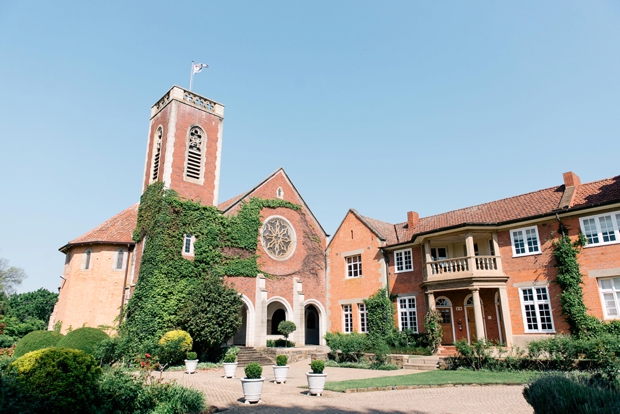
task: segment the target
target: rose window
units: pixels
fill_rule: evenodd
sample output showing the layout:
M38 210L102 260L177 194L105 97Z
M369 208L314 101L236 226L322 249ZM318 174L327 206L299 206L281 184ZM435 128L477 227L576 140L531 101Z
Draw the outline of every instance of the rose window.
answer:
M295 234L289 222L280 217L272 217L265 222L263 226L261 238L263 246L268 254L275 259L284 259L290 256L293 252L295 248Z

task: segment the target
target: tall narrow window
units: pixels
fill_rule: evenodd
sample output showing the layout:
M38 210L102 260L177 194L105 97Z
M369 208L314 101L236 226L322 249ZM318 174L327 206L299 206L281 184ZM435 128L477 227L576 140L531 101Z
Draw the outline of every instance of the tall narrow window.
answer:
M194 253L193 244L193 236L190 234L186 234L184 239L183 254L187 255L191 255Z
M197 179L195 180L201 179L202 173L202 156L205 138L204 133L201 128L195 126L190 129L188 140L186 168L186 178Z
M116 269L118 270L123 269L124 259L124 251L123 249L119 249L117 252Z
M160 161L161 151L163 132L162 126L157 129L155 140L154 153L152 165L152 171L151 180L152 182L158 180Z
M363 304L358 304L358 309L360 321L360 332L363 333L368 333L367 312L366 304L362 303Z
M603 279L599 279L599 289L602 296L605 313L606 318L618 318L620 314L620 276L615 278Z
M91 261L91 250L89 249L85 251L84 264L84 270L88 270L90 269Z
M521 288L521 297L522 309L524 317L525 327L525 332L553 332L554 330L549 297L547 287L530 287L528 288Z
M415 332L418 333L417 323L417 319L416 304L415 297L402 297L398 299L399 316L399 320L400 330L411 329Z
M344 333L351 333L353 329L352 328L352 305L348 304L350 305L344 305L342 306L343 312L343 329Z

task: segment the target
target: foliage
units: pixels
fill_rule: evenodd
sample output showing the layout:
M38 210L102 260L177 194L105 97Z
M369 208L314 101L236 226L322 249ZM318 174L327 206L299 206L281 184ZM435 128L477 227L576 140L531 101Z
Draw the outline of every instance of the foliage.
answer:
M239 354L240 350L241 349L235 346L233 346L226 349L226 355L234 355L235 357Z
M250 362L245 368L244 371L247 379L260 379L262 374L262 368L258 363L254 362Z
M120 360L121 356L119 350L119 342L118 337L110 337L112 338L107 338L99 342L94 348L92 354L100 364L112 364Z
M267 340L266 343L266 347L271 348L291 347L295 347L295 342L293 341L282 339L278 339L274 340Z
M3 334L0 334L0 348L8 348L15 344L17 341L17 339L11 336Z
M191 352L187 352L186 357L187 360L196 360L198 356L196 352L190 351Z
M535 413L555 414L574 413L588 414L593 413L615 413L620 412L620 392L602 387L592 383L586 376L559 374L540 377L524 388L523 394L528 403L533 407Z
M317 360L312 361L310 365L311 369L314 374L323 374L323 373L325 366L325 362L317 359Z
M34 400L46 407L46 412L53 413L63 413L70 412L74 413L89 412L97 391L101 370L93 356L77 350L62 348L49 348L31 352L21 357L9 365L7 369L8 375L14 377L24 393Z
M367 345L366 335L353 332L348 334L344 334L339 332L334 333L328 332L325 336L326 343L330 348L330 357L338 362L360 362L366 349Z
M50 316L58 299L58 294L42 288L35 291L11 295L8 300L8 310L7 314L16 318L22 322L25 322L31 319L36 319L44 322L46 326Z
M4 292L7 296L15 292L15 286L20 284L27 276L25 272L22 268L10 266L9 268L9 264L8 259L0 258L0 291Z
M486 368L494 362L491 349L492 345L491 343L485 340L479 340L470 345L465 339L454 342L457 353L456 358L461 359L461 364L475 370Z
M276 365L279 366L286 366L288 362L288 357L285 355L277 355L276 358Z
M289 335L296 330L296 326L294 322L285 320L279 323L277 328L279 333L281 333L285 338L285 340L288 340Z
M387 338L391 336L395 330L394 319L394 307L387 294L387 290L385 288L381 288L373 295L364 301L367 311L368 334L372 336L383 338Z
M23 337L17 344L13 355L18 358L32 351L55 346L59 340L63 337L63 335L55 332L47 331L34 331Z
M226 363L235 363L237 358L238 357L234 354L226 354L224 357L223 362Z
M169 365L179 364L184 358L186 353L192 349L193 341L189 333L182 330L174 330L168 332L161 337L158 343L159 349L157 353L160 361L164 364Z
M93 354L98 344L104 340L109 339L109 335L100 329L88 327L82 327L68 333L57 342L56 346L81 350L89 354Z
M325 363L326 367L352 368L357 369L365 369L388 370L399 370L400 368L396 365L391 363L380 365L372 364L366 361L358 362L346 362L340 363L330 360Z
M442 319L441 313L434 309L427 312L424 317L424 323L427 335L427 338L429 346L429 349L433 355L438 351L440 345L443 338Z

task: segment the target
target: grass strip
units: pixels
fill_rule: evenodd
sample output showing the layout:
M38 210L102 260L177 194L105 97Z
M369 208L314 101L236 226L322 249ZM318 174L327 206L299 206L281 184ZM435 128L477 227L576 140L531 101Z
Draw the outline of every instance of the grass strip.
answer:
M525 371L512 371L502 372L461 370L453 371L438 370L421 373L394 376L363 379L332 382L327 382L325 386L326 390L341 392L352 389L358 389L382 387L417 386L451 384L523 384L527 383L540 374L539 372Z

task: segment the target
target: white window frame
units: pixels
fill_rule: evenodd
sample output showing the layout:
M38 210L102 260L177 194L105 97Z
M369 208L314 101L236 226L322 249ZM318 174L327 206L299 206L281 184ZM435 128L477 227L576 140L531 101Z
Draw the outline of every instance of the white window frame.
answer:
M519 290L519 296L521 305L524 331L526 333L555 333L555 329L552 309L548 286L544 285L534 285L536 286L520 287ZM528 328L528 322L526 310L526 306L532 306L535 313L537 329ZM549 329L543 329L541 319L541 305L547 305L548 309L544 310L549 312L549 316L551 328ZM523 292L527 290L531 290L531 294L532 300L525 300ZM539 298L539 290L542 290L543 288L546 294L546 299Z
M417 302L415 296L403 296L397 298L398 318L398 322L399 330L401 331L404 329L413 329L414 333L418 333L417 308ZM403 321L407 325L405 327ZM409 305L413 304L413 306Z
M361 254L356 254L345 257L346 271L346 278L357 278L362 277L362 258ZM357 258L357 261L352 261Z
M394 259L395 273L405 272L409 271L413 271L413 260L412 249L408 249L398 250L394 252ZM407 266L407 262L406 257L408 253L409 257L409 266ZM399 267L399 256L401 262Z
M353 333L352 306L351 304L345 304L347 305L342 305L343 319L343 332L346 333Z
M513 254L513 257L519 257L533 255L542 254L542 247L538 231L537 226L529 226L510 230L511 245ZM515 239L515 232L521 232L523 239L523 247L526 251L522 253L517 253ZM527 232L533 230L536 236L537 250L536 251L532 250L529 245Z
M605 317L605 319L620 319L620 275L615 277L605 278L600 278L597 280L601 303ZM613 302L615 314L609 314L607 305L609 301L609 298L605 298L605 295L611 295ZM610 281L610 288L603 288L602 284L606 281ZM618 283L614 283L615 280Z
M431 260L433 261L437 261L446 260L449 258L449 251L447 246L432 246L430 249L431 256ZM438 255L438 249L445 249L445 252L446 256L440 258ZM436 255L433 255L433 250L435 250Z
M586 237L588 241L585 247L590 247L620 243L620 210L597 215L583 217L579 218L581 231ZM605 217L610 217L612 229L611 235L615 240L604 241L604 238L601 226L601 218ZM586 222L591 220L594 221L596 229L596 233L589 237L585 227L587 226ZM595 236L599 241L594 241Z
M182 255L185 256L194 256L194 243L196 238L191 234L184 234L182 250ZM187 251L187 247L189 247L189 252ZM189 246L188 245L188 240L189 242Z
M368 333L368 315L367 308L365 303L359 303L358 306L359 321L360 333Z

